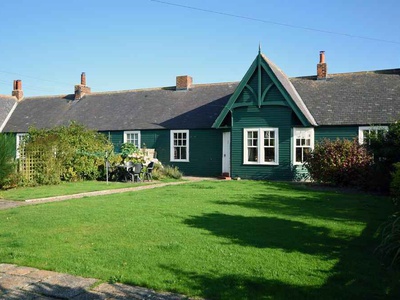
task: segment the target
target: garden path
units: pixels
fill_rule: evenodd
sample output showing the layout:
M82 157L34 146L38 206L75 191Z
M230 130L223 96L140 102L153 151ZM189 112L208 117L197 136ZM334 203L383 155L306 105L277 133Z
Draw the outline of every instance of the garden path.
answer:
M142 299L165 300L176 300L191 299L183 295L159 292L141 287L126 285L118 283L105 283L97 279L91 278L85 278L62 273L55 272L28 267L19 266L12 264L0 264L0 299L44 299L72 299L76 300L99 299Z
M196 181L209 180L216 180L215 178L197 177L183 177L184 181L180 181L164 183L156 183L152 184L133 187L123 188L117 189L88 192L76 194L59 196L42 198L32 199L27 200L23 201L15 201L0 199L0 210L21 206L52 202L62 201L72 199L76 199L86 197L115 194L134 191L138 191L147 189L158 188L171 185L176 185L188 183Z

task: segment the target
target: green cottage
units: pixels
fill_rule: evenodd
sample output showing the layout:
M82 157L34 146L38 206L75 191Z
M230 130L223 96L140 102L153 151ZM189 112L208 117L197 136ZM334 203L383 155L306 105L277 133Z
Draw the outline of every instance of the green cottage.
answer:
M312 150L315 143L325 138L357 138L363 144L366 132L386 130L388 124L400 119L400 69L334 74L328 74L324 51L320 52L316 75L303 77L289 78L260 51L240 82L208 84L194 84L190 76L176 76L176 86L157 88L95 93L86 84L86 75L82 72L80 84L75 86L75 94L65 95L33 97L24 97L20 80L15 81L12 96L0 96L0 131L16 134L16 146L29 127L46 128L77 122L107 135L118 152L122 143L133 143L138 147L154 148L158 159L165 164L179 167L185 175L202 176L217 176L277 180L300 180L307 174L302 166L305 154Z

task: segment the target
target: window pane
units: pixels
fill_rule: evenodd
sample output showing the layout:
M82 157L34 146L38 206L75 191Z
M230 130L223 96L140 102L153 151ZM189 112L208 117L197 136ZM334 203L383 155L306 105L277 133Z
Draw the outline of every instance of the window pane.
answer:
M296 162L300 163L303 162L302 159L302 148L296 148Z
M257 148L248 148L248 161L253 162L257 162L258 160L258 152Z
M181 147L181 157L179 158L183 159L186 159L186 147Z
M300 146L301 139L300 141L300 139L296 139L296 146Z
M270 133L270 138L275 138L275 132L273 131L268 132Z
M273 148L265 148L264 153L265 154L264 157L264 161L267 162L274 162L275 160L275 149Z

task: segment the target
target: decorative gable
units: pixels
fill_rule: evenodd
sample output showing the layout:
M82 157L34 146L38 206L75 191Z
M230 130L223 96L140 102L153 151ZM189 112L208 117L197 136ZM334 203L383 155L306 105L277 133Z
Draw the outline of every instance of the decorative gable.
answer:
M219 128L230 114L236 107L255 106L261 109L261 106L275 105L286 106L290 107L304 126L313 126L317 125L310 113L295 89L288 79L286 75L263 55L259 53L221 113L213 124L213 128Z

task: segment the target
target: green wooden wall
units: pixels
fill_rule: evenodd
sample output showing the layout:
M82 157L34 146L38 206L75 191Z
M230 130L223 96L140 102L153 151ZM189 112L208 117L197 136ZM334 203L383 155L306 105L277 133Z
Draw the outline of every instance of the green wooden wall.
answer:
M164 165L177 166L185 175L196 176L219 176L222 171L222 130L214 129L205 129L201 130L189 130L189 162L170 162L170 130L141 130L141 143L146 145L147 148L154 148L157 153L157 157ZM102 132L109 136L114 145L116 152L120 151L120 146L123 142L123 131L113 131L109 132Z
M285 106L264 106L260 108L254 107L243 107L235 109L233 113L232 139L231 168L232 176L236 177L256 179L292 180L294 175L292 170L291 161L291 131L293 118L291 109ZM275 127L279 128L279 165L243 165L243 128L261 128L263 127Z
M323 140L324 139L336 140L337 138L342 139L347 139L351 140L357 137L358 137L358 126L322 126L320 127L316 127L314 131L315 137L315 143L319 143L318 142Z

